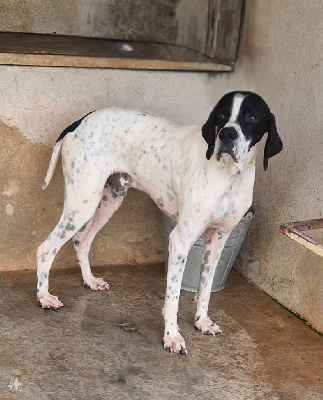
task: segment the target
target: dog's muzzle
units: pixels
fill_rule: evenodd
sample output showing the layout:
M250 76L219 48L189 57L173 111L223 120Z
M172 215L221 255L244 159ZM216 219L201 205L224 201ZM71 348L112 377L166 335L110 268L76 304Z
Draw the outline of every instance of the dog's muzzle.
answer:
M237 149L236 146L236 142L235 142L238 137L238 134L236 130L232 127L226 127L220 130L218 135L219 143L217 155L217 160L219 161L223 153L225 153L229 154L236 163L238 162L236 154Z

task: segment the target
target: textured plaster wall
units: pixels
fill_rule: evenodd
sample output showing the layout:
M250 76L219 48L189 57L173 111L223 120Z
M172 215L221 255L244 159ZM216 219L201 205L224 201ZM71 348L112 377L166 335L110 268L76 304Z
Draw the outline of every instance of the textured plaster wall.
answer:
M284 152L270 161L268 172L262 171L262 159L258 156L254 202L257 213L242 250L237 269L249 279L284 305L303 316L317 329L323 332L323 259L278 232L279 223L322 217L323 187L322 183L323 115L323 38L323 4L321 0L305 2L301 0L247 0L245 20L239 58L235 73L217 78L217 87L234 86L253 89L264 97L269 104L276 117L278 129L284 142ZM323 232L310 232L323 243Z
M12 0L0 0L0 30L8 31L49 34L55 33L61 35L74 35L92 37L100 37L114 39L171 42L177 37L179 43L186 43L189 36L199 49L205 42L197 43L201 37L196 35L196 28L200 33L202 37L205 32L205 22L207 18L208 0L198 0L199 13L197 19L190 20L186 19L192 16L192 10L196 10L197 0L165 0L161 1L141 0L23 0L16 1Z

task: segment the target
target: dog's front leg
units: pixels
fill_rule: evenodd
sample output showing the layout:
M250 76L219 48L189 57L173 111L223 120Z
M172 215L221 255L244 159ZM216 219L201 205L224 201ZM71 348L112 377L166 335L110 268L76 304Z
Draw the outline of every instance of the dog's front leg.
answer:
M213 335L221 334L222 332L219 326L214 323L208 316L208 307L214 275L220 256L230 232L230 230L224 230L220 228L208 228L205 232L204 246L203 246L200 278L197 295L197 311L195 317L195 328L199 330L204 334Z
M179 329L177 323L177 316L180 292L182 279L188 252L191 246L191 242L187 242L181 238L179 226L177 225L170 235L169 240L169 255L168 264L167 283L165 301L163 311L165 326L164 339L163 337L164 345L164 349L169 351L172 353L187 354L187 351L184 339L179 333Z

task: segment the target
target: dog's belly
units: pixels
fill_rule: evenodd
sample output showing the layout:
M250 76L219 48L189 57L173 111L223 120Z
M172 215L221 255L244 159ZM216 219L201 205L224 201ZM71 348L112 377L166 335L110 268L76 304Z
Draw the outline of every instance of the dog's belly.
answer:
M170 187L172 186L168 184L160 186L158 185L156 180L153 179L148 175L138 183L135 177L132 181L131 186L148 194L156 204L158 208L170 217L175 221L178 221L179 211L178 199L175 191Z
M174 197L170 192L166 192L166 194L164 193L160 193L159 196L154 196L154 194L147 193L150 195L151 199L152 198L159 208L161 210L170 217L176 222L177 222L179 214L179 208L178 204L177 197Z

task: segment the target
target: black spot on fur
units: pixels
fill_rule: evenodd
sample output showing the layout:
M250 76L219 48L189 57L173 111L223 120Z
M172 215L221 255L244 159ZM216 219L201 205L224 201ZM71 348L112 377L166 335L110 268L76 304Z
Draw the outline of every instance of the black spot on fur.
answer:
M211 253L211 251L209 250L205 252L204 257L204 264L207 264L205 265L209 264L209 257Z
M92 111L80 119L76 121L66 128L61 134L57 140L57 142L61 140L70 132L76 131L75 130L87 116L93 112L94 111Z
M186 262L185 261L185 257L182 255L178 255L178 260L182 263Z
M157 206L161 209L165 208L164 207L164 202L162 198L158 198L160 199L157 199Z
M65 227L65 230L68 231L74 231L75 229L75 225L72 225L69 221Z
M80 232L81 232L85 231L87 224L88 223L85 223L80 230Z

